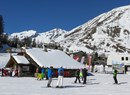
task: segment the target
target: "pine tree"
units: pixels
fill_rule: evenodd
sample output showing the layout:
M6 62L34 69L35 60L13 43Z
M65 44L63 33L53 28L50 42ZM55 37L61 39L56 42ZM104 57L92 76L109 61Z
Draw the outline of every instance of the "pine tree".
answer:
M3 35L2 35L4 31L3 24L3 18L0 14L0 46L1 48L3 41L2 43L3 39Z
M32 46L32 47L36 47L36 39L33 39Z
M4 26L3 22L3 18L0 14L0 35L4 33Z

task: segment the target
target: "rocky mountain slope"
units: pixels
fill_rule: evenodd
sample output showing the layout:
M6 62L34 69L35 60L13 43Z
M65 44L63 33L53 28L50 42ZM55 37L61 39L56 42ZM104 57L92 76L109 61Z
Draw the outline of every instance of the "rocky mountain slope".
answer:
M76 48L87 51L88 52L96 51L99 52L130 52L130 6L126 6L122 7L116 8L108 12L104 13L93 19L84 24L79 26L72 30L67 34L65 35L65 39L60 42L63 45L73 50L75 48Z

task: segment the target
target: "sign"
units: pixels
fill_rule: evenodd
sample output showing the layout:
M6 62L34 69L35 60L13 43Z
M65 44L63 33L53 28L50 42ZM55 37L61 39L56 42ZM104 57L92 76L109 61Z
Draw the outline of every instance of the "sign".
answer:
M115 69L118 70L119 73L123 73L125 70L125 68L124 63L119 62L119 61L112 60L112 67L114 71Z

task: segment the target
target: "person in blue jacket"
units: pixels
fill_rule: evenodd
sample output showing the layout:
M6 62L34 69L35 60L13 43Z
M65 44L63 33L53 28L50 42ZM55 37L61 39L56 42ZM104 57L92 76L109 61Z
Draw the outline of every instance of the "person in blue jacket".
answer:
M63 88L63 82L64 70L62 66L58 69L58 79L56 88Z
M52 81L53 73L54 75L53 70L53 66L50 66L49 70L48 68L48 76L49 80L48 81L47 87L51 87L51 85L50 85Z
M41 79L43 80L45 76L45 70L44 65L41 69Z

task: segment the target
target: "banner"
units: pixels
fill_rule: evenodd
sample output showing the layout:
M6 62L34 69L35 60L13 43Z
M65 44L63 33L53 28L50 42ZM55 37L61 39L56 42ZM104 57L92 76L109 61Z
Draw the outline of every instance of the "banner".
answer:
M89 60L88 61L90 67L92 60L92 56L90 54L89 56Z
M82 56L81 61L79 61L83 64L85 60L85 56Z

